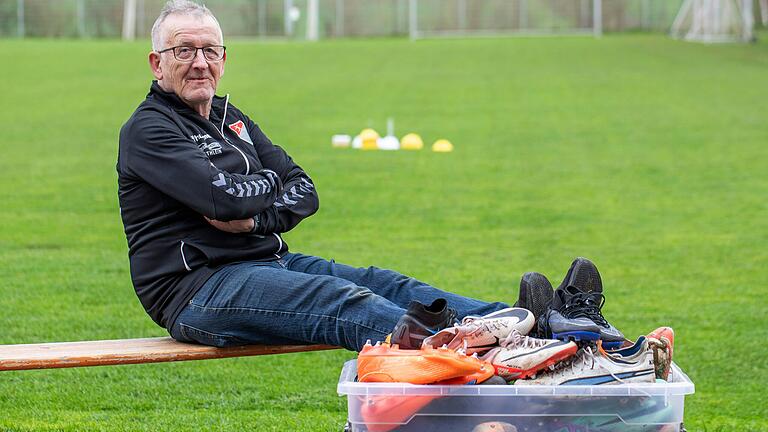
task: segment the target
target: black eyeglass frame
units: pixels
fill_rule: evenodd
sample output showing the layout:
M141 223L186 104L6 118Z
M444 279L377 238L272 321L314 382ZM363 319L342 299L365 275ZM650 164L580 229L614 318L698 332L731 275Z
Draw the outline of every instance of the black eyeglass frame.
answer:
M164 52L172 51L175 59L178 61L187 63L192 62L197 58L197 53L199 50L203 50L203 56L207 61L221 61L224 57L226 53L226 46L222 45L212 45L201 47L197 47L185 45L180 45L167 48L162 50L156 51L159 54L166 53ZM187 60L179 59L175 50L179 48L187 48L194 49L195 51L192 57ZM208 48L222 48L222 53L220 57L216 59L209 59L204 50Z

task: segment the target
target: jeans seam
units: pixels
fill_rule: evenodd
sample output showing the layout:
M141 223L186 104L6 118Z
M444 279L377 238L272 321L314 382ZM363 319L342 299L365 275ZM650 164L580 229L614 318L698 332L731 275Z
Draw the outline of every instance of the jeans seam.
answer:
M194 340L184 328L188 328L200 333L206 335L212 339L219 338L225 341L230 340L235 342L236 338L232 336L213 332L205 330L186 324L180 322L179 325L181 335L185 338L189 340Z
M248 308L238 308L206 307L200 306L190 303L191 306L204 310L223 311L235 311L256 312L269 314L270 313L278 313L282 314L306 316L322 318L328 318L360 326L373 331L384 333L389 333L388 331L373 327L360 323L337 317L337 316L290 311L285 311L268 309Z

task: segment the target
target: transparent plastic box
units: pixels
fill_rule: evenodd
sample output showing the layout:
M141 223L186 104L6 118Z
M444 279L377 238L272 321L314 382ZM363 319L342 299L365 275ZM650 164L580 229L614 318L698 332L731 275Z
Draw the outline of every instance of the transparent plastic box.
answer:
M404 383L356 383L356 359L345 363L337 387L338 393L348 397L348 419L353 432L417 431L422 432L472 432L477 425L487 422L504 422L515 426L518 432L530 431L555 432L609 431L614 432L679 431L683 419L685 395L694 394L694 384L674 363L668 383L656 383L580 386L451 385L416 385ZM504 430L497 425L486 430Z

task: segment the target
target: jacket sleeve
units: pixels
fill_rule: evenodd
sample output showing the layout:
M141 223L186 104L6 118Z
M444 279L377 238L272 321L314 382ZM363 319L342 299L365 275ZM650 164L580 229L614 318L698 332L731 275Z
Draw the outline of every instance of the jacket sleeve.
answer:
M247 120L248 131L253 141L254 147L264 167L277 173L283 185L283 189L272 206L259 215L259 225L254 232L262 234L287 232L296 226L299 222L315 213L319 207L319 198L314 184L311 179L301 167L294 163L291 157L280 147L273 144L260 129L256 124L244 116Z
M145 110L136 114L133 120L122 129L120 135L121 147L125 147L125 162L122 168L130 175L136 176L167 195L203 215L213 219L225 221L254 217L272 206L282 190L280 176L272 170L267 169L248 175L230 173L216 168L194 142L183 134L181 129L167 114L157 110Z

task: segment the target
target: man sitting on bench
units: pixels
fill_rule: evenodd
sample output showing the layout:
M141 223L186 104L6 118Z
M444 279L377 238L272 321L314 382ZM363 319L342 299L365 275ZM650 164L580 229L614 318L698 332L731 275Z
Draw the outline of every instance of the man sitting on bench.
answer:
M149 64L155 78L148 94L121 130L117 165L121 214L128 243L132 280L139 299L151 318L178 340L216 346L251 344L327 344L359 351L367 340L384 341L413 300L427 305L442 298L456 311L454 316L442 300L429 307L414 304L412 313L445 321L469 315L483 315L508 307L502 303L488 303L449 293L393 271L374 267L356 268L313 256L290 252L281 235L318 210L318 194L310 177L280 147L273 144L253 121L229 102L230 97L214 96L227 58L219 23L207 8L186 0L169 1L153 25Z

